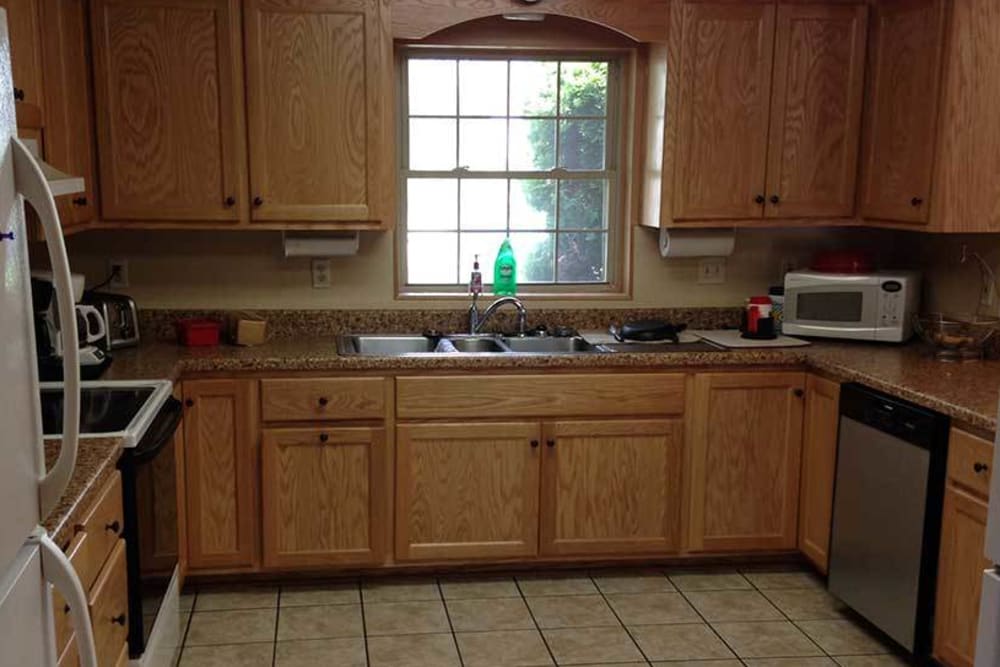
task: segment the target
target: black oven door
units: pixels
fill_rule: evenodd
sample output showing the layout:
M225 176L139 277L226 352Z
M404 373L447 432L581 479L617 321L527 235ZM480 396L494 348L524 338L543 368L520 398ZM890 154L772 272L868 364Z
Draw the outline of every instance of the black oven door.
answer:
M174 436L182 417L182 404L171 396L164 404L136 447L124 450L119 466L122 472L129 603L129 654L134 659L142 655L178 562L178 537L176 457Z

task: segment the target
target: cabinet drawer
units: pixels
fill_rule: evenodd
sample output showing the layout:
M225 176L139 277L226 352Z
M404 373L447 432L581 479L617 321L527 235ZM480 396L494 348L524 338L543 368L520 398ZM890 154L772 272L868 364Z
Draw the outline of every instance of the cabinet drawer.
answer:
M98 572L121 536L124 522L122 504L122 490L120 474L116 471L85 516L81 523L76 526L77 531L83 531L88 535L84 545L86 553L81 555L87 563L88 572L78 570L85 590L89 589L93 584Z
M58 662L58 667L79 667L80 660L75 634L70 639L64 650L61 653Z
M950 435L948 470L948 476L954 482L984 497L988 497L993 456L993 443L958 429L952 429Z
M311 379L274 379L261 381L261 399L262 417L264 421L296 421L378 419L384 418L385 390L385 380L381 378L347 378Z
M123 643L127 642L128 610L125 540L118 540L107 563L94 586L89 599L90 612L99 667L114 667L119 659Z
M98 576L101 563L94 563L90 557L91 551L87 548L88 534L84 532L78 532L66 550L66 554L78 576L86 593ZM52 590L54 623L56 644L56 654L61 655L69 643L73 632L72 624L69 614L69 609L64 599L57 591Z
M631 416L658 416L682 414L684 410L685 375L681 374L597 374L591 375L505 375L398 378L397 383L397 415L402 419L469 417L479 419L486 415L492 418L516 417Z

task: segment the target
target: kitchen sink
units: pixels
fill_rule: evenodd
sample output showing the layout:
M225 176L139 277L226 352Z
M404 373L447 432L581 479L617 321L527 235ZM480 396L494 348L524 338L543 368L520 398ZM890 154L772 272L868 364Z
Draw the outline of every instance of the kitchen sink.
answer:
M503 339L503 343L514 353L529 354L555 354L578 353L588 353L601 351L581 337L575 337L509 337Z
M377 356L402 356L402 355L433 352L435 344L433 340L424 336L404 335L352 335L338 337L337 342L338 352L342 355Z
M458 354L567 354L601 352L599 348L590 344L581 337L506 337L491 335L465 335L457 334L444 337L451 342ZM337 337L337 347L339 354L347 356L402 356L436 354L438 338L418 335L376 335L360 334Z

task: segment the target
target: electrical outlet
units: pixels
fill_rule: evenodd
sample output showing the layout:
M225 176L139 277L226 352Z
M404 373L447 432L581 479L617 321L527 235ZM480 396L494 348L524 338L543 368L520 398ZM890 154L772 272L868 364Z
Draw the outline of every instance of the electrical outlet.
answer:
M996 286L994 282L987 282L984 286L981 296L981 306L988 307L993 307L996 302Z
M311 264L312 278L312 286L316 289L323 289L330 288L332 283L331 268L331 261L328 259L313 259Z
M698 284L721 284L726 282L726 259L721 258L707 258L699 260L698 267L698 276L697 280Z
M129 264L127 259L118 258L120 259L109 259L107 265L107 270L111 278L108 287L115 289L121 289L129 287Z

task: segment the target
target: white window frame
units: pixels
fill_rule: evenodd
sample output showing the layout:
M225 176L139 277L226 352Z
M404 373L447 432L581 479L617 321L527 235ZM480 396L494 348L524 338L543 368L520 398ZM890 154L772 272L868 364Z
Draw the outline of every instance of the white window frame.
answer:
M463 297L467 295L469 267L457 266L456 284L427 285L407 283L407 184L410 177L476 179L540 179L557 181L556 226L550 230L536 231L554 235L556 263L560 235L573 232L594 233L594 229L579 230L559 228L558 181L605 179L608 184L606 240L605 282L582 282L518 283L519 293L561 299L570 298L621 297L627 295L630 243L626 201L629 197L627 173L628 152L625 145L632 128L628 122L630 111L626 92L632 64L627 51L619 49L577 51L524 49L510 50L475 50L438 47L403 47L397 53L399 102L398 125L398 221L396 237L396 280L398 297ZM607 111L600 119L605 121L605 170L582 171L560 168L544 171L473 171L460 167L443 171L410 171L409 164L408 60L416 58L434 59L525 60L534 61L585 62L604 61L608 63ZM554 115L526 117L553 119L557 126L555 152L558 160L559 140L558 123L561 119L584 120L598 117L580 116L561 116L558 106ZM485 284L492 283L493 258L479 258ZM457 108L454 115L425 116L431 118L520 118L516 116L463 116ZM455 233L498 233L504 230L462 230ZM510 211L508 202L507 231L510 232ZM536 230L512 230L516 233L531 233Z

